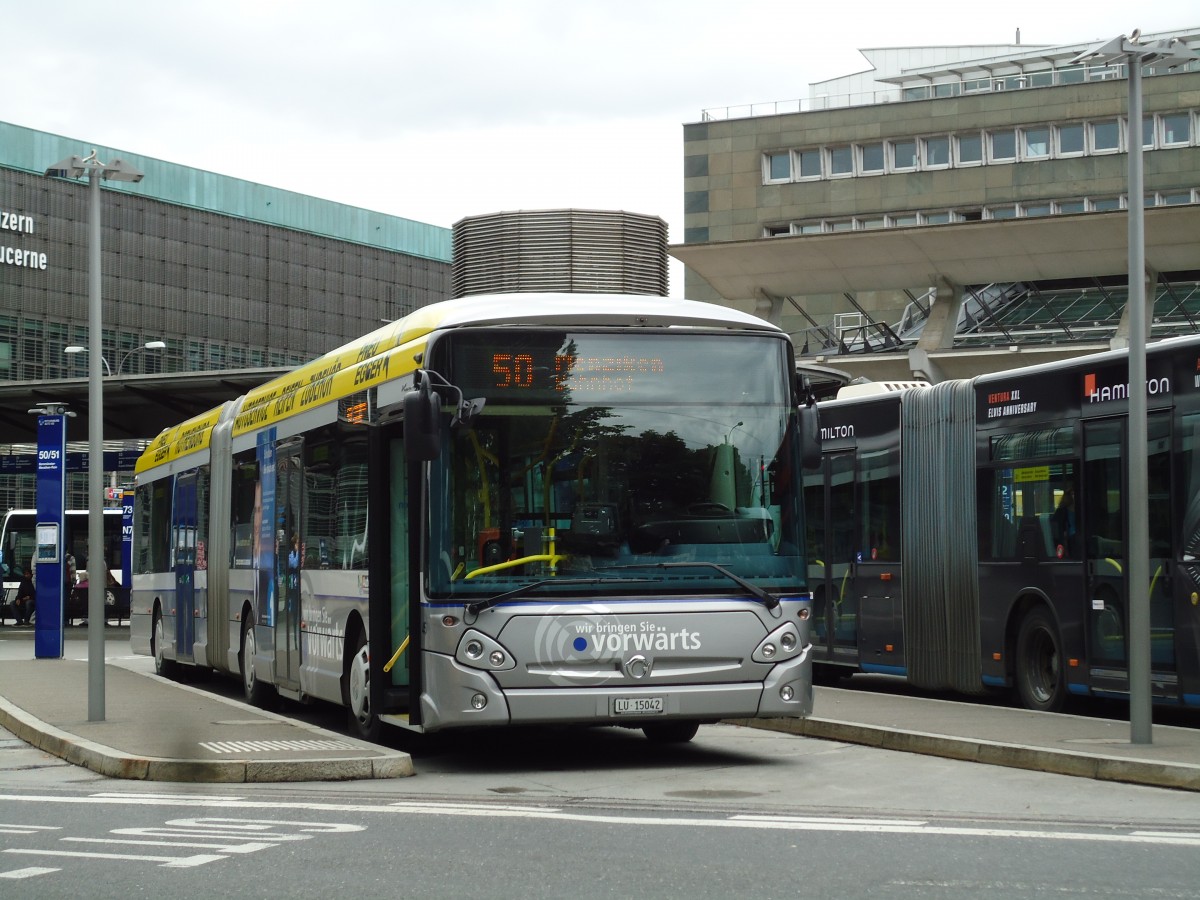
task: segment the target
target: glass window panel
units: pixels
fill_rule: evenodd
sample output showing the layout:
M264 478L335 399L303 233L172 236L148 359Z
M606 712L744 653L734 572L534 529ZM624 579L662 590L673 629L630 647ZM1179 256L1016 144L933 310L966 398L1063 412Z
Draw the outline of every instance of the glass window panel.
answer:
M829 171L831 175L844 175L853 173L853 157L851 145L832 147L828 149L829 155Z
M1164 115L1161 117L1162 127L1162 136L1164 145L1187 144L1191 139L1191 118L1190 113L1184 113Z
M1060 69L1057 72L1057 79L1059 84L1069 84L1082 83L1085 79L1085 69L1080 65L1075 67Z
M844 232L853 230L853 220L837 220L829 223L829 230L836 232Z
M1109 211L1121 209L1120 199L1115 197L1109 197L1107 198L1095 198L1091 200L1092 209L1095 211Z
M1030 217L1049 216L1052 212L1052 205L1049 201L1044 203L1024 204L1022 208L1025 216Z
M1191 202L1191 191L1185 191L1183 192L1172 192L1162 194L1162 203L1165 205L1173 205L1186 204Z
M823 232L823 224L819 222L810 222L799 225L797 230L801 234L817 234Z
M1010 219L1016 217L1016 207L1011 206L1004 206L993 207L988 210L990 219Z
M893 227L901 227L914 225L918 225L918 217L916 213L895 215L889 217Z
M870 230L883 228L887 225L884 217L880 216L878 217L868 217L858 219L858 227L862 230Z
M986 91L990 91L991 88L990 79L986 78L974 79L963 81L963 89L964 93L968 93Z
M949 97L959 95L962 86L957 82L937 83L933 87L935 97Z
M976 132L956 136L957 154L959 164L981 163L983 158L983 146L981 134Z
M924 214L924 220L925 224L945 224L950 222L950 215L949 211L940 211Z
M942 135L924 139L925 163L929 166L947 166L949 162L950 141L948 136Z
M768 176L770 180L785 180L790 178L791 172L790 153L786 152L768 153L768 168L769 172Z
M1096 152L1105 152L1118 151L1120 147L1120 129L1117 119L1110 119L1091 123L1092 149Z
M893 168L898 169L911 169L917 166L917 144L915 140L891 141Z
M1046 70L1048 71L1036 72L1029 75L1029 84L1033 87L1038 87L1051 86L1053 83L1053 70Z
M1080 199L1075 201L1063 201L1058 204L1058 212L1062 214L1080 213L1085 211L1085 203Z
M1142 138L1144 148L1153 148L1154 144L1154 122L1153 117L1143 117Z
M859 145L860 164L862 172L882 172L884 168L884 150L882 142Z
M1074 124L1059 126L1057 130L1058 134L1058 150L1060 154L1078 155L1084 152L1084 127L1082 123L1074 123Z
M1022 154L1024 158L1043 158L1049 156L1050 149L1049 144L1050 130L1047 126L1022 130Z
M822 173L821 156L820 150L806 150L798 152L800 171L800 177L805 178L815 178L820 177Z
M991 160L1012 160L1016 158L1016 132L1012 129L988 132L990 156Z

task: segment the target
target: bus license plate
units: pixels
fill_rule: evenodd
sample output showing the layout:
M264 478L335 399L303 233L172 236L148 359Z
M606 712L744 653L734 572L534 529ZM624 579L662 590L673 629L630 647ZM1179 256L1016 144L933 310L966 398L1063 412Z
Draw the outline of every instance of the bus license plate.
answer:
M613 715L622 715L657 714L663 712L663 697L619 697L613 699Z

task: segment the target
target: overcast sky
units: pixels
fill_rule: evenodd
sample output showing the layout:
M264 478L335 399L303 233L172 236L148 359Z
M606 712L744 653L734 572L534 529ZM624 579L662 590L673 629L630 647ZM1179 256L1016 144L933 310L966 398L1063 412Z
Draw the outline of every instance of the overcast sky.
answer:
M630 210L667 219L672 243L682 241L682 124L700 120L702 109L807 97L809 84L868 68L857 48L1012 43L1018 28L1023 44L1055 44L1107 39L1137 28L1149 33L1200 26L1197 0L1159 0L1138 11L1129 2L940 2L755 2L696 0L341 0L337 2L242 0L100 2L0 0L0 117L3 121L111 147L447 227L464 216L507 210L569 207ZM682 293L682 276L672 270L672 295Z

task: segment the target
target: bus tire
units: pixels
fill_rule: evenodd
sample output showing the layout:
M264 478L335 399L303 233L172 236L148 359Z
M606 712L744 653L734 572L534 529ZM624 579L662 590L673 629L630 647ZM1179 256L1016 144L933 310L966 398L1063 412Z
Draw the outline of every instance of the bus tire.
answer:
M239 665L242 676L243 691L246 702L258 708L267 709L273 705L275 695L272 686L258 679L254 667L254 658L256 654L256 640L253 617L247 615L243 620L241 634L239 657Z
M1038 606L1025 615L1019 628L1016 647L1016 685L1018 698L1024 707L1032 710L1056 712L1065 704L1066 692L1061 645L1056 626L1048 610Z
M692 720L676 720L672 721L657 722L641 726L646 738L653 743L664 744L685 743L691 741L698 731L699 722Z
M347 715L348 726L351 733L358 738L372 742L378 742L382 732L382 723L371 707L371 679L368 644L364 634L360 628L358 632L354 652L348 656L344 675L346 687Z
M154 659L155 673L163 678L174 679L178 676L178 666L174 660L166 659L164 655L165 634L161 609L155 605L152 628L152 654Z

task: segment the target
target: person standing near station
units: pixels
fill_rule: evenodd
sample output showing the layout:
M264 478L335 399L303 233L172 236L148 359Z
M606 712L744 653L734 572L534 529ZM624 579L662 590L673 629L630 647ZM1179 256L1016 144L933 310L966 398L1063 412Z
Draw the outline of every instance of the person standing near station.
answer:
M27 566L23 571L14 602L16 623L17 626L27 626L32 624L33 616L36 610L36 593L31 570Z

